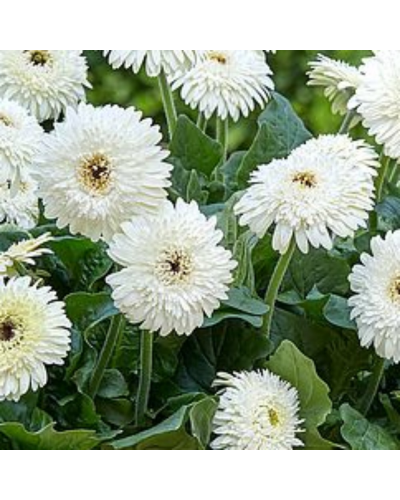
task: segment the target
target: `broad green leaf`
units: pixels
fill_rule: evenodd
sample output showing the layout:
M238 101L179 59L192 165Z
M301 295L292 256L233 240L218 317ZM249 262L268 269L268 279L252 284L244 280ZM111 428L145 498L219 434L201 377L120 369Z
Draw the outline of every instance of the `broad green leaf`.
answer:
M352 450L400 450L399 442L384 429L378 425L371 423L348 404L341 406L340 413L344 423L342 430L342 435L346 442L350 445Z
M208 397L194 404L191 408L189 412L190 423L193 436L197 438L204 449L208 447L213 430L212 423L218 406L216 401L214 398Z
M252 146L244 158L238 172L239 188L245 188L249 181L251 173L259 166L263 164L268 164L273 160L287 157L293 150L311 138L311 134L307 130L302 122L295 113L289 101L275 92L272 100L268 105L259 118L259 131Z
M170 147L172 158L172 164L175 158L179 159L183 167L189 171L195 170L204 174L210 176L219 163L222 157L222 148L220 144L209 137L193 123L190 119L185 116L180 116L176 128Z
M325 422L332 409L332 404L329 398L329 388L319 377L316 371L313 361L302 354L295 345L288 341L284 341L270 360L267 365L268 369L279 376L284 380L290 383L298 391L300 402L300 416L304 421L305 433L300 436L304 443L307 449L329 448L331 446L320 437L318 428Z
M376 206L376 211L380 219L380 228L387 232L387 231L392 230L396 230L400 228L400 198L389 196L381 203Z
M328 322L332 324L341 328L350 330L357 331L357 327L354 321L351 320L351 310L348 304L347 299L334 295L332 295L329 300L324 309L324 315Z
M0 252L7 251L13 244L18 243L25 240L30 239L29 233L21 230L8 225L0 225Z
M105 371L103 379L101 385L99 389L98 396L104 399L115 399L127 396L129 395L128 385L122 374L118 370L114 369L110 369Z
M18 423L6 423L0 425L0 432L12 441L19 449L28 450L90 450L96 448L101 442L96 436L95 431L83 430L78 430L62 432L57 432L54 428L55 424L50 424L43 429L37 432L28 432L23 425Z

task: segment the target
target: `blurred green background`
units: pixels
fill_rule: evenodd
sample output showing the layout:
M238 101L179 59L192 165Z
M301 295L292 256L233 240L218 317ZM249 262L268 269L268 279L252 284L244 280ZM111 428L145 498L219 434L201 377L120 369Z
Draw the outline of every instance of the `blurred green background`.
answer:
M269 55L269 62L274 71L277 91L289 98L298 113L312 132L316 134L335 132L339 127L342 119L337 116L333 116L330 110L330 105L323 95L322 90L307 86L307 76L308 64L320 53L358 65L365 56L369 55L370 51L317 51L279 51L274 55ZM93 104L100 105L108 103L113 103L125 106L133 105L142 110L145 115L153 117L156 122L160 124L164 123L161 104L156 80L151 80L142 73L136 77L131 71L122 69L117 71L113 71L102 56L101 51L87 51L91 72L90 78L94 89L89 92L89 99ZM253 137L256 130L255 120L259 111L249 120L244 120L236 125L232 126L230 140L232 149L239 149L248 146ZM179 104L183 110L183 105Z

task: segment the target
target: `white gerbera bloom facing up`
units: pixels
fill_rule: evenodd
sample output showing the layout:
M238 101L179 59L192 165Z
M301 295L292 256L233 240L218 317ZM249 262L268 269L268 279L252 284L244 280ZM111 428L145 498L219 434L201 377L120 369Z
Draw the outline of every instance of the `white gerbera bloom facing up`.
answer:
M0 277L0 401L8 400L16 402L31 389L35 391L47 383L46 366L63 364L69 350L71 325L64 312L64 304L58 301L55 293L49 287L40 287L32 284L29 277L12 279L6 282Z
M145 65L146 73L151 77L159 76L163 69L168 74L176 71L180 69L188 68L196 62L202 56L205 51L199 50L108 50L104 50L104 55L107 56L112 67L116 69L121 67L130 68L136 73L140 71L143 65Z
M5 223L18 226L19 228L27 230L34 228L36 226L39 216L39 204L37 183L25 174L24 181L19 181L18 185L14 188L9 181L0 184L0 224Z
M372 256L364 253L361 257L361 264L355 266L349 279L354 296L349 300L349 304L352 309L352 319L356 320L362 347L369 347L373 345L380 357L399 363L400 359L400 230L394 233L389 232L384 239L377 237L371 241Z
M109 254L114 261L124 267L123 270L109 277L107 281L113 289L113 298L120 311L125 314L132 323L141 323L141 329L160 333L163 337L175 331L179 335L189 335L203 324L205 315L209 317L220 306L220 302L227 299L228 286L233 280L232 271L238 264L232 260L232 254L219 245L223 237L222 231L216 230L216 218L206 219L195 202L187 204L180 199L175 207L168 202L163 211L156 216L137 218L123 225L123 234L117 234L111 244Z
M360 113L363 119L363 124L376 139L379 144L384 145L386 155L396 159L400 159L400 101L399 97L400 79L400 51L396 50L376 51L375 56L365 59L361 69L362 77L356 93L349 105Z
M214 421L214 433L218 436L211 446L214 450L247 450L251 451L266 450L290 450L303 446L302 442L297 436L302 430L302 422L299 417L299 399L297 390L267 370L262 372L238 373L233 375L225 374L220 374L214 386L222 388L219 406Z
M344 238L353 236L357 229L366 227L368 216L374 205L374 178L379 159L373 149L363 141L353 141L347 136L338 136L324 136L310 141L293 152L287 159L275 160L268 165L262 165L251 177L251 185L235 208L236 214L241 216L240 225L248 225L259 237L263 238L271 226L275 225L273 248L283 254L287 252L293 236L303 254L309 252L309 246L332 249L334 235Z
M120 228L121 224L136 215L156 212L165 201L167 194L165 189L170 185L169 179L172 166L162 161L169 155L158 146L162 138L159 127L153 126L150 119L142 120L142 114L133 108L123 109L117 106L109 106L97 109L89 105L81 104L77 111L69 109L64 123L56 124L54 132L48 136L39 159L39 165L35 173L38 180L47 218L57 220L58 227L63 228L69 225L72 234L81 234L97 241L102 238L109 241Z
M87 77L87 64L81 50L1 50L0 55L0 96L16 101L30 111L41 122L50 119L56 119L70 106L76 106L78 102L85 99L85 87L90 87Z
M0 99L0 184L12 180L24 178L26 169L31 166L39 147L44 134L42 129L35 118L31 117L26 109L17 104L6 99Z
M309 73L309 85L313 86L325 88L325 95L332 104L332 109L335 114L346 115L348 111L348 103L350 99L354 94L360 83L362 75L359 69L345 62L333 60L323 55L319 55L316 61L310 63L311 69ZM359 116L353 120L353 126L359 121Z
M190 70L184 73L180 72L171 76L173 90L181 88L181 95L185 102L193 109L198 109L208 120L215 112L219 118L225 120L230 116L235 122L242 116L247 117L255 108L257 104L262 106L270 99L270 93L274 88L274 84L271 78L272 72L266 61L265 55L261 51L249 50L212 50L206 52L204 57Z

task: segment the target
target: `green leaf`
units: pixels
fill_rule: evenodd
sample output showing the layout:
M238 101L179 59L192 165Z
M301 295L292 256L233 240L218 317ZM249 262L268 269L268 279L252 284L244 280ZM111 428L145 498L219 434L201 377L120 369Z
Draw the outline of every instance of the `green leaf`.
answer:
M221 144L209 137L193 123L190 119L185 116L180 116L176 128L170 147L172 157L180 160L182 166L189 171L195 170L201 172L207 176L210 176L220 162L223 153Z
M389 196L381 203L376 206L376 211L380 219L380 228L386 232L390 230L396 230L400 228L400 198Z
M341 406L340 413L344 423L342 430L342 435L346 442L351 446L352 450L398 450L400 449L398 441L393 437L384 429L378 425L371 423L349 405L345 405Z
M357 331L357 327L355 322L351 320L351 310L348 304L348 301L342 297L332 295L329 299L324 309L324 315L328 322L332 324L341 328L350 330Z
M13 244L18 243L25 240L30 239L29 233L21 230L8 225L0 225L0 252L7 251Z
M267 107L259 117L259 131L252 146L244 158L238 172L239 187L244 189L247 185L251 174L259 165L268 164L273 160L287 157L292 151L312 137L294 111L288 100L276 93L275 93L272 100Z
M321 438L318 429L326 420L332 409L332 404L329 398L329 388L319 377L316 371L314 363L300 352L295 345L288 341L284 341L270 360L267 365L268 369L292 385L298 391L300 402L300 416L304 421L305 433L299 436L304 442L307 449L322 449L329 448L332 446Z
M110 369L105 371L100 388L98 392L98 396L105 399L114 399L130 395L127 383L123 376L119 371L114 369Z
M218 405L214 398L208 397L197 403L192 406L189 412L189 417L193 436L197 439L204 449L208 447L213 430L212 424Z
M50 424L43 429L37 432L30 432L21 424L15 423L0 424L0 432L11 440L19 449L28 450L91 450L97 447L101 441L96 436L95 431L83 430L79 430L63 432L57 432L54 428L55 424Z

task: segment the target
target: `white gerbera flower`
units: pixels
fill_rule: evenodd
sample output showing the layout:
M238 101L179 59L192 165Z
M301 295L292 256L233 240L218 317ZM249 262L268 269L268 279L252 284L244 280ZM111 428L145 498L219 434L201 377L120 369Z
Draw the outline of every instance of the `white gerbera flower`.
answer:
M163 69L168 74L183 68L189 68L198 58L202 56L205 51L187 50L104 50L104 55L109 57L109 61L112 67L116 69L121 67L130 68L137 74L145 63L146 73L151 77L159 76Z
M7 275L13 274L13 267L18 264L33 266L36 264L34 260L44 255L52 254L51 250L42 246L54 239L49 232L37 238L26 240L13 244L8 250L0 254L0 275L6 276Z
M313 86L325 88L325 95L332 104L332 109L335 114L346 115L348 111L348 103L350 99L354 94L360 83L362 76L359 69L345 62L335 60L320 54L315 62L309 63L312 69L309 73L309 85ZM353 121L353 126L359 121L359 117Z
M374 346L379 356L398 363L400 362L400 231L388 233L384 239L379 236L371 240L372 256L367 254L361 255L361 264L355 266L349 279L352 290L356 295L349 300L349 305L353 308L352 317L357 323L361 345L365 347Z
M179 72L175 75L171 75L173 90L182 87L181 94L184 101L194 109L198 109L208 120L215 113L225 121L230 115L234 121L238 121L241 115L247 117L255 108L256 104L263 106L268 100L270 96L270 91L274 89L274 84L271 78L272 72L266 61L265 56L261 51L249 50L212 50L206 52L205 56L190 70L186 72Z
M0 223L5 223L15 225L22 229L28 230L34 228L37 223L39 215L39 203L37 191L37 183L30 178L29 176L25 175L24 181L20 181L16 187L12 187L10 182L0 183Z
M358 110L363 119L363 124L376 139L379 144L384 145L386 155L396 159L400 159L400 101L399 97L400 79L400 50L387 50L385 51L376 51L375 56L365 59L361 69L362 77L356 93L350 102L349 106Z
M30 111L41 122L50 119L56 119L70 106L76 106L78 102L85 99L85 87L90 87L87 77L87 64L81 50L1 50L0 55L0 96L16 101Z
M64 123L56 124L54 131L44 143L43 151L38 160L39 166L35 172L40 186L40 193L45 205L45 212L48 219L57 219L58 228L63 228L69 225L72 233L85 235L95 241L101 238L108 240L119 230L121 223L136 215L156 212L167 198L166 188L170 186L169 177L172 166L162 161L169 155L158 146L162 138L159 127L153 126L150 119L142 120L142 114L133 108L123 109L117 106L109 106L97 109L89 105L81 104L77 111L69 109Z
M12 279L6 282L0 277L0 401L8 400L17 401L31 389L35 391L47 383L46 365L62 365L69 350L71 325L64 312L64 304L58 301L55 293L48 287L40 287L32 284L29 277Z
M220 305L220 301L227 299L228 286L232 281L232 270L238 265L232 259L232 254L219 245L223 237L222 231L216 230L216 218L206 219L195 202L187 204L180 199L175 207L169 202L158 216L138 218L123 225L123 234L117 234L111 244L109 254L114 261L124 267L122 271L111 276L107 280L113 289L113 298L117 306L128 318L133 323L142 323L141 328L153 332L159 332L164 336L174 331L179 335L189 335L203 324L205 315L209 317Z
M0 99L0 183L19 178L24 177L25 171L33 162L44 134L42 129L35 118L31 117L26 109L22 107L17 103L2 99Z
M239 224L249 226L259 237L263 237L272 225L276 225L273 241L273 248L283 254L288 250L291 241L294 236L298 246L303 253L309 252L309 244L316 248L321 246L330 250L333 244L332 236L351 237L358 228L365 227L369 212L374 206L374 178L379 159L373 149L363 141L353 141L347 136L338 136L324 136L310 141L293 152L287 159L274 161L267 165L262 165L251 177L251 185L235 208L236 214L241 216Z
M303 446L302 441L296 436L303 431L301 427L302 422L299 418L299 398L296 390L277 376L267 371L238 373L231 375L222 373L215 383L215 387L222 387L219 406L214 421L214 432L218 437L210 446L216 450L247 450L251 451L266 450L290 450Z

